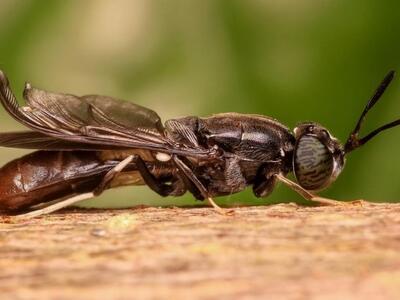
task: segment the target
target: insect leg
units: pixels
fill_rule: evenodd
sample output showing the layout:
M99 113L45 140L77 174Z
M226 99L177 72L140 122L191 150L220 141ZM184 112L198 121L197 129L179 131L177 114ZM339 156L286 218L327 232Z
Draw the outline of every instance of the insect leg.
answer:
M267 163L259 169L254 180L253 187L253 192L256 197L266 197L270 195L274 189L277 181L275 174L279 173L281 168L281 163L270 162L272 163Z
M300 194L302 197L310 201L318 203L323 205L340 206L352 204L362 204L363 200L357 200L349 202L340 201L326 198L315 195L306 190L302 187L296 183L288 179L282 175L280 174L276 174L275 176L277 179L285 184L293 190Z
M230 210L226 211L216 204L212 198L209 194L207 190L204 186L189 167L181 160L176 156L173 156L173 160L174 160L178 167L182 172L184 177L185 177L192 183L193 183L202 195L216 211L220 214L225 215L232 214L234 210Z
M144 161L138 156L135 158L136 167L147 186L152 190L158 194L165 197L165 196L169 196L174 189L174 185L168 185L159 181L149 170Z
M17 215L16 218L31 218L50 213L74 204L97 196L103 192L114 177L124 169L135 157L134 155L131 155L126 158L117 164L116 166L106 173L98 187L94 191L80 194L67 198L51 204L43 208L39 209L23 214Z
M20 218L22 219L38 217L38 216L50 213L79 202L95 197L94 193L93 192L89 192L87 193L79 194L61 201L54 204L52 204L43 208L32 211L27 213L17 215L14 217L18 219Z

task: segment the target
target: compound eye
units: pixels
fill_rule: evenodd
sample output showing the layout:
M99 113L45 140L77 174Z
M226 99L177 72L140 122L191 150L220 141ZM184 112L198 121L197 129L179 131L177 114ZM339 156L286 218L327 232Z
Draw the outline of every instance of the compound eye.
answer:
M328 186L331 181L332 174L334 169L334 158L325 145L321 143L321 141L315 137L306 134L299 138L294 151L293 165L295 177L300 185L304 188L311 191L318 191Z

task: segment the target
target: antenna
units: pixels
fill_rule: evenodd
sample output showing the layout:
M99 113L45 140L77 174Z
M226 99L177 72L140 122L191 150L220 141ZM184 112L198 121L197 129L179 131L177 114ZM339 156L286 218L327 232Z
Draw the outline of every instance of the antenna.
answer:
M362 138L358 138L359 132L369 110L376 104L383 94L393 79L396 72L392 70L387 74L378 87L373 95L368 102L363 111L354 129L351 133L345 145L344 150L346 154L361 146L367 142L375 136L381 132L387 129L400 125L400 119L394 121L384 125L374 130Z

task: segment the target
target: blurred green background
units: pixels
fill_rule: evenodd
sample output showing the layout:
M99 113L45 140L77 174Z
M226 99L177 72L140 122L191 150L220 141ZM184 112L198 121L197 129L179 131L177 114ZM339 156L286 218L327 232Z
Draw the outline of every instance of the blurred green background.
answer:
M157 111L163 120L184 115L208 115L221 112L257 113L272 116L293 128L298 121L313 120L325 125L338 139L345 140L354 125L365 103L387 71L391 69L400 69L400 5L398 1L380 1L370 0L356 1L242 0L165 1L135 0L50 1L0 0L0 68L7 73L17 95L21 95L24 81L28 80L35 86L50 90L80 95L93 93L109 95L134 101ZM321 194L338 199L355 199L362 198L375 201L400 201L399 173L400 167L400 128L383 134L367 145L349 156L345 170L333 186ZM196 203L190 195L180 198L161 198L146 188L129 187L109 191L95 201L91 200L86 204L100 206L126 206L139 204L162 205L191 205ZM396 80L369 117L363 132L400 116L400 79ZM300 196L280 185L268 199L256 199L249 190L237 195L221 198L218 202L258 204L300 200ZM23 128L1 111L1 131L14 130ZM0 160L1 165L27 151L2 148Z

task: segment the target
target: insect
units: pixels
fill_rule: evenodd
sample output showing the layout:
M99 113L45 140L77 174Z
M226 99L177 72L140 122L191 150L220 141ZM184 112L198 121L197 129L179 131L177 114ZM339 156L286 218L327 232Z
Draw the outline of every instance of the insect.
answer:
M146 185L162 196L179 196L189 191L196 199L206 200L220 212L224 211L213 201L213 197L235 193L251 186L256 197L266 197L272 192L277 182L282 182L309 200L325 204L337 204L337 201L320 197L315 194L332 184L342 171L347 154L366 143L380 132L400 124L400 119L380 127L359 139L359 131L368 112L378 101L394 77L393 70L387 74L365 107L355 127L344 146L322 126L313 122L300 123L293 132L276 120L265 116L234 113L224 113L205 118L191 116L168 120L163 124L155 112L142 106L105 96L91 95L79 97L68 94L54 93L34 88L27 82L23 94L27 105L19 106L4 73L0 71L0 100L5 110L15 119L30 129L29 131L0 133L0 146L39 150L8 163L0 169L0 209L6 212L16 212L32 210L22 216L31 217L41 215L98 195L107 189L127 185ZM285 177L290 173L294 173L297 183Z

